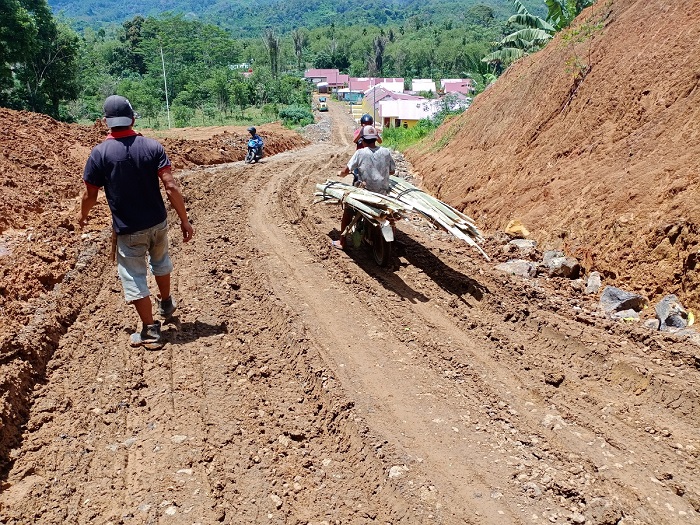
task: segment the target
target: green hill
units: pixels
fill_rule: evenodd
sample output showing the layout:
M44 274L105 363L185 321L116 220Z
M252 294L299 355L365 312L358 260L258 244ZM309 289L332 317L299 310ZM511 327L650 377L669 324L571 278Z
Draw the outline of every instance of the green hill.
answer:
M285 32L297 27L311 28L332 25L352 25L365 23L374 25L401 24L416 20L420 22L452 20L456 23L485 23L492 17L501 21L515 12L513 5L509 0L389 0L380 3L372 0L143 0L136 2L121 0L49 0L49 4L55 13L72 20L77 28L90 27L97 28L131 19L136 15L155 16L165 12L181 13L187 16L215 24L243 36L259 34L261 29L270 26L275 27L278 31ZM543 0L524 0L523 3L535 13L542 14L546 12Z

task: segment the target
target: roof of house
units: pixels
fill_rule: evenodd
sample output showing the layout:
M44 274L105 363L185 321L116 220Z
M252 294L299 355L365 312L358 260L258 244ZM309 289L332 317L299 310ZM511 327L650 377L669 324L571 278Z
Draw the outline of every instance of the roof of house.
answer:
M411 91L416 92L425 91L429 91L436 92L436 86L435 82L431 79L414 79L412 82Z
M349 75L344 74L340 74L338 69L309 69L304 72L304 77L308 79L324 79L330 87L344 86L348 83Z
M377 85L384 84L392 85L392 91L402 92L404 79L402 78L391 78L369 77L350 77L348 80L348 87L353 91L365 91Z
M440 107L436 100L421 99L417 100L385 100L380 102L379 107L379 113L382 118L398 118L402 120L419 120L432 117L439 111Z
M442 80L441 83L443 89L445 93L456 93L469 94L473 91L474 87L472 79L458 79L456 80L451 79L447 80Z
M388 90L387 88L380 84L366 91L363 98L378 107L379 102L389 99L392 100L422 100L422 97L420 97L403 93L398 93Z

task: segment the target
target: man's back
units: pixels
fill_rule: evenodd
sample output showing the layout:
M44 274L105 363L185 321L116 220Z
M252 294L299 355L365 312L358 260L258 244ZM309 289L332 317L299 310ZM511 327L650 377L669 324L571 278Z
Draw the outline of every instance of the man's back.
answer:
M359 172L359 180L365 183L368 190L379 193L387 194L389 189L389 175L395 171L395 164L390 152L387 148L379 147L366 147L356 151L350 161L348 167L352 170L357 168Z
M85 167L84 180L97 187L104 187L106 196L112 212L115 230L119 234L129 233L145 229L165 220L166 212L160 191L159 170L169 167L170 163L162 146L155 140L143 137L132 132L108 139L94 148Z

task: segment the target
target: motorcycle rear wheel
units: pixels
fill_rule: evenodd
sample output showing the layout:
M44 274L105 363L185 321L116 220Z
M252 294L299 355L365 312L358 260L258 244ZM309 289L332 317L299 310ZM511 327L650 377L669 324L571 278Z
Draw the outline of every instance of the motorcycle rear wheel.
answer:
M385 240L379 227L372 227L371 233L372 237L372 243L371 248L373 257L375 261L379 266L384 267L388 265L391 258L393 243Z

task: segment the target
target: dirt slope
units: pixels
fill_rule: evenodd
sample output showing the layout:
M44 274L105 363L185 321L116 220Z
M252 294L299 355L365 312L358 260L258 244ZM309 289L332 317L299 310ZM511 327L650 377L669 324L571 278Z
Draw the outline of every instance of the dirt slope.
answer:
M586 523L590 525L687 524L700 522L698 360L697 347L639 327L613 323L596 314L595 299L574 295L566 280L519 280L497 272L467 247L417 221L401 222L397 236L403 245L391 269L379 269L363 249L341 253L330 248L328 239L338 237L339 207L311 203L315 184L335 175L352 150L347 108L333 103L321 126L330 130L330 140L273 156L252 167L238 162L178 174L197 232L194 241L182 246L177 225L173 223L174 292L181 302L177 318L164 328L168 344L160 353L130 349L126 339L137 323L134 311L123 303L116 272L106 255L107 228L97 219L85 234L69 234L64 247L75 256L59 283L24 300L7 301L1 312L10 323L0 349L2 417L0 521L5 524L121 523L336 524L467 524ZM32 245L55 242L59 212L33 218L47 224ZM59 200L56 209L75 212L76 200ZM14 252L0 258L5 268L13 267ZM486 248L495 255L502 247L493 239Z
M642 291L653 299L661 294L676 293L692 308L700 307L700 279L697 266L700 229L700 54L696 53L700 36L700 3L696 1L670 2L659 0L600 0L580 16L574 26L576 30L600 24L600 29L575 44L565 42L560 33L545 49L516 63L461 116L442 126L433 141L408 153L429 189L476 217L487 230L502 230L511 219L519 218L543 247L562 248L581 259L588 270L598 270L624 288ZM570 66L575 57L591 67L583 79L576 77Z

